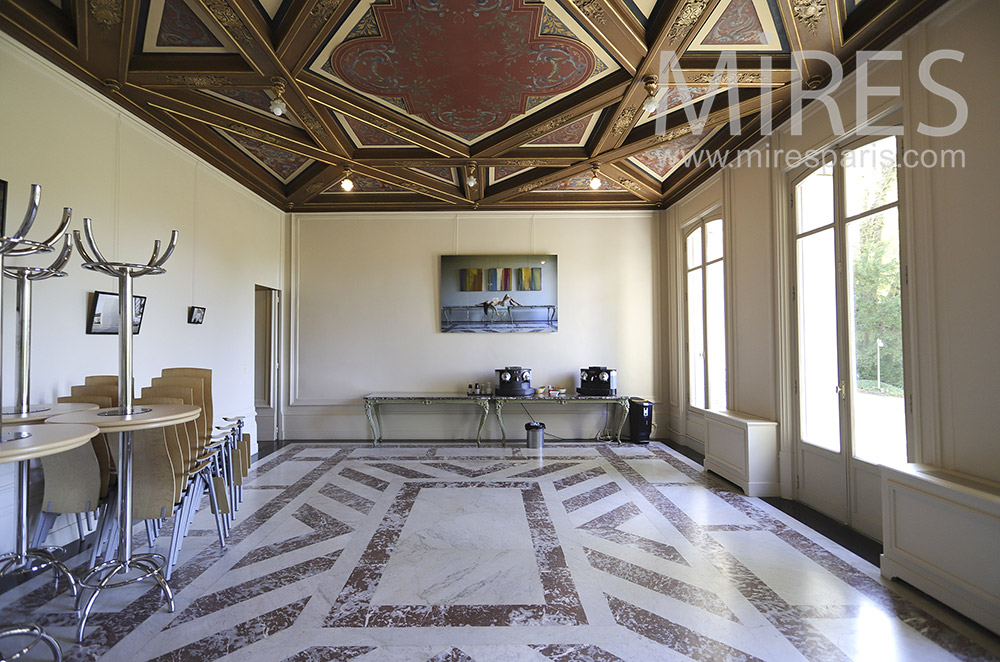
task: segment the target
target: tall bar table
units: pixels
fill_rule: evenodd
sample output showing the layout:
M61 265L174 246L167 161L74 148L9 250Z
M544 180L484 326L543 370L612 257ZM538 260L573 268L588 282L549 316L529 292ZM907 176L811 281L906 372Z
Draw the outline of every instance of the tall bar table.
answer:
M13 439L0 443L0 463L18 462L18 508L15 552L0 557L0 572L5 574L9 571L35 570L59 563L47 554L41 555L38 550L29 550L27 546L28 504L28 467L31 459L55 454L81 446L98 433L97 426L83 424L57 425L31 425L3 426L4 432L14 432ZM62 658L57 644L37 626L16 627L0 630L0 638L26 635L36 637L35 642L44 641L52 650L57 660ZM42 564L34 566L29 562L33 558L40 560ZM61 571L68 573L63 566Z
M132 414L121 414L119 408L114 408L59 415L47 420L48 423L69 424L85 424L95 426L103 433L119 433L118 487L116 503L120 529L119 542L115 557L92 568L80 582L81 589L77 602L78 609L82 602L86 588L92 591L80 615L77 640L82 642L83 634L89 614L100 592L105 589L125 586L150 578L156 581L167 600L170 612L174 611L173 595L162 573L166 560L161 554L132 554L132 431L170 426L194 420L200 415L201 407L186 405L151 405L142 407ZM128 576L132 570L139 570L139 575ZM118 575L122 576L116 581L111 581Z

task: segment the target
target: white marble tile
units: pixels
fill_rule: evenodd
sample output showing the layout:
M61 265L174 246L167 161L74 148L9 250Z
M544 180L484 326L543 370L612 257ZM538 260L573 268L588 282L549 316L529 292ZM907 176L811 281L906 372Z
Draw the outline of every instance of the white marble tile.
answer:
M372 601L376 605L461 605L544 604L544 593L532 550L514 549L474 552L470 550L419 549L396 549L382 575Z
M701 486L693 485L689 486L662 486L658 488L668 499L680 508L692 519L700 525L756 525L754 521L713 493Z
M453 488L425 488L420 491L402 530L397 548L490 550L497 549L533 549L520 489L498 488L457 487Z
M770 588L791 605L844 605L861 603L865 600L857 591L768 531L714 531L710 534Z
M645 479L653 483L658 483L679 482L688 483L693 482L685 474L672 466L656 458L648 459L628 459L628 464L640 474Z
M261 474L254 477L253 483L255 486L266 485L290 485L300 480L308 473L318 466L320 462L312 461L293 461L285 462Z

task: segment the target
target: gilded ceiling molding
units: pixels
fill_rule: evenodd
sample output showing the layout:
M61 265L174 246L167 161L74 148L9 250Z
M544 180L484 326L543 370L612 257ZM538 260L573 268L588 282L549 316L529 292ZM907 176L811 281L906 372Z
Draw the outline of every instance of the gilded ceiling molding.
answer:
M549 133L574 120L576 118L572 115L563 115L540 125L523 134L525 142L530 141Z
M759 84L763 81L761 73L745 72L736 73L735 72L723 72L705 73L695 76L687 81L688 83L703 84L718 84L725 83L729 85L736 84Z
M316 28L320 27L326 24L340 5L342 0L318 0L309 13L311 27Z
M533 159L510 159L506 160L499 160L491 162L493 166L513 166L536 167L547 165L547 162L543 160Z
M124 0L90 0L89 5L90 12L94 19L104 27L109 27L121 23L123 16L123 10Z
M805 24L812 34L816 34L818 29L818 24L826 9L826 5L825 0L793 0L793 5L792 10L798 21Z
M317 137L328 137L329 134L324 125L311 113L307 111L303 111L300 113L296 113L303 124L310 131Z
M684 37L699 19L707 7L707 2L700 0L688 0L682 9L678 17L670 28L667 35L669 42L673 43Z
M642 147L653 146L665 142L669 142L692 133L691 125L687 124L667 131L665 133L655 135L643 141Z
M527 193L543 185L548 182L542 180L523 185L517 188L516 191L519 194Z
M313 195L328 188L329 184L322 182L315 182L305 187L304 192L309 195Z
M620 135L630 129L633 123L634 118L637 112L638 108L627 108L622 110L612 129L612 133L616 136Z
M632 191L636 192L640 192L641 188L639 184L633 180L623 177L618 180L618 183L625 188Z
M226 30L235 40L251 45L255 45L254 37L235 11L230 7L226 0L203 0L206 7L214 17Z
M278 146L289 147L293 144L282 138L250 126L239 123L233 122L228 125L227 129L258 141Z
M236 80L229 77L213 75L189 75L169 74L165 76L167 84L199 88L208 88L232 86L237 85Z
M604 7L600 0L573 0L574 5L588 18L600 24L606 24L604 12Z

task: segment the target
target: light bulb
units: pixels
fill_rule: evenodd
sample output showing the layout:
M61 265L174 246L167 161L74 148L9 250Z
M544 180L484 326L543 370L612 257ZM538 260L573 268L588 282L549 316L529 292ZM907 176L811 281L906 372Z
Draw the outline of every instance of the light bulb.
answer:
M286 112L287 106L285 102L279 97L272 100L270 104L270 109L273 114L277 116L280 116Z
M354 183L349 177L344 179L341 183L341 187L344 191L348 192L354 189Z
M656 98L650 94L644 101L642 105L643 111L648 114L652 114L656 112L658 106Z
M589 181L589 185L591 189L596 190L600 188L602 184L600 177L595 169L593 176Z
M467 183L470 188L474 188L478 185L478 180L474 174L469 174L467 177Z

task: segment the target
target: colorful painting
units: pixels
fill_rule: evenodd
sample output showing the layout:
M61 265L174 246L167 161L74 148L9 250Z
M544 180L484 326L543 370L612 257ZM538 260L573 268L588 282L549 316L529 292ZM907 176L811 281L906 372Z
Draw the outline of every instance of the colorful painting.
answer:
M487 270L487 286L489 291L508 291L512 290L512 268L492 268Z
M464 292L469 291L482 291L483 287L483 278L482 269L468 268L470 269L461 269L459 273L459 290Z
M557 304L558 282L557 255L502 255L446 255L441 257L440 274L440 326L442 333L525 333L554 332L558 330L558 309Z
M541 268L518 268L518 291L540 291L542 288L542 279Z

